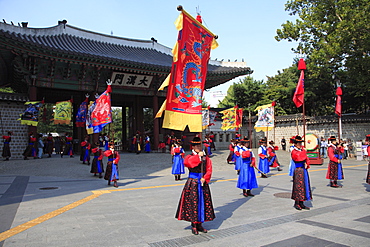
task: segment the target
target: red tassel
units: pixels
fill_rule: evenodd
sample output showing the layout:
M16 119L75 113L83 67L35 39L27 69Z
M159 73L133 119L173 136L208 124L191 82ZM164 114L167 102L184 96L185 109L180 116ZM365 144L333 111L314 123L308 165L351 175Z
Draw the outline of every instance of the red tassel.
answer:
M303 58L301 58L298 63L298 70L306 70L306 66L305 62Z
M196 20L201 23L202 23L202 19L200 15L197 15Z

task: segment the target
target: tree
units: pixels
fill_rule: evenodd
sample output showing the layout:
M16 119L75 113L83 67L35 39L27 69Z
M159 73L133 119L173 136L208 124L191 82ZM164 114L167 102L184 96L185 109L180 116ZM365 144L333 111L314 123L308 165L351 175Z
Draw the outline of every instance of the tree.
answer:
M370 85L367 81L370 76L370 0L291 0L286 3L286 11L290 11L290 15L297 15L300 17L294 22L288 21L282 25L282 29L278 29L276 39L278 40L299 41L297 48L293 50L298 53L302 52L308 56L307 63L308 72L307 77L312 82L316 97L313 103L318 103L317 99L327 99L328 94L326 90L331 90L330 98L334 98L336 84L332 78L333 75L339 76L344 91L343 102L343 112L353 110L359 112L365 111L367 106L367 99L369 95Z
M122 108L120 107L112 107L112 123L108 125L107 128L110 128L109 131L113 130L111 128L113 127L114 135L114 139L117 140L122 141ZM110 125L112 124L112 127Z
M267 88L263 98L264 103L271 103L272 101L276 101L275 112L276 115L284 115L293 114L298 112L292 100L293 95L295 90L299 75L297 70L297 66L292 66L285 69L284 68L282 72L278 71L278 74L272 77L267 77Z
M263 97L263 103L269 103L276 100L275 115L288 115L302 112L301 108L298 110L292 100L300 74L297 68L297 61L295 61L293 65L283 70L282 72L278 71L278 74L272 77L268 77L267 83L267 88ZM307 70L305 73L305 113L311 116L326 115L334 112L334 108L335 98L333 94L335 92L331 83L326 83L328 82L327 78L321 77L313 80L311 77L311 71ZM325 76L329 76L328 72Z
M206 101L204 97L202 97L202 108L208 108L208 107L210 104Z
M259 105L262 99L266 86L262 80L258 81L259 80L254 80L251 76L247 76L241 80L237 83L235 83L229 87L226 97L219 103L218 107L223 108L229 107L233 107L237 105L241 108L246 108L250 107L254 109Z

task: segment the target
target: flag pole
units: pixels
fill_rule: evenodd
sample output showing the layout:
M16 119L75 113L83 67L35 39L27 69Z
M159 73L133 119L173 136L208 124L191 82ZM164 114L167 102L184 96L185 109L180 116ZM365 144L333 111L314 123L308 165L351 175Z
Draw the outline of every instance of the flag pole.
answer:
M302 118L303 130L303 134L302 138L304 139L303 145L305 148L306 142L305 138L306 132L306 125L305 108L304 89L304 70L306 70L306 66L305 62L303 58L300 58L300 59L298 63L298 70L301 71L299 79L296 90L293 97L293 101L298 109L301 105L302 107Z
M248 108L249 114L249 133L250 145L251 149L253 147L252 134L251 120L251 116L250 103Z
M340 142L341 138L342 127L341 124L341 116L338 116L338 142Z
M302 113L303 129L303 138L302 138L304 141L304 147L306 147L306 142L305 138L306 130L306 126L305 111L305 101L303 97Z

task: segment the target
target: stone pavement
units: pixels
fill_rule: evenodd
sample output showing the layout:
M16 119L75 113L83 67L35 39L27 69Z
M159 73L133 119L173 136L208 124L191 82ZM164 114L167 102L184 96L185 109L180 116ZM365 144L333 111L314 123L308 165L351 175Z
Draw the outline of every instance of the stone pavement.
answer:
M309 211L298 211L293 208L293 202L290 198L292 182L287 173L289 162L289 152L278 151L278 156L284 170L280 172L273 170L267 179L258 178L259 188L253 190L255 197L243 197L240 190L235 187L237 177L233 166L225 163L228 150L215 151L212 159L214 168L211 189L216 216L215 221L203 223L210 232L196 236L191 234L190 223L176 220L174 216L185 180L175 182L171 172L171 156L167 153L143 153L139 155L128 153L121 153L119 188L108 186L106 180L98 178L89 173L90 167L82 164L77 156L73 158L54 156L50 158L23 160L0 161L0 246L10 247L37 246L212 246L358 246L370 246L370 185L366 184L367 162L353 159L343 161L345 180L341 181L343 188L330 188L325 177L328 160L321 166L311 166L310 173L314 201L306 203L312 207Z

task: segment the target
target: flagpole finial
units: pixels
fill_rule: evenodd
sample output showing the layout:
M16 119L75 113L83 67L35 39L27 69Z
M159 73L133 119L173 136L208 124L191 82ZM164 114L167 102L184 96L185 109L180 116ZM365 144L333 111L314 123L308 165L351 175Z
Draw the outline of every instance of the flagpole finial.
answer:
M183 9L182 5L178 5L177 8L178 11L182 11Z
M112 82L109 78L106 82L107 85L112 85Z

